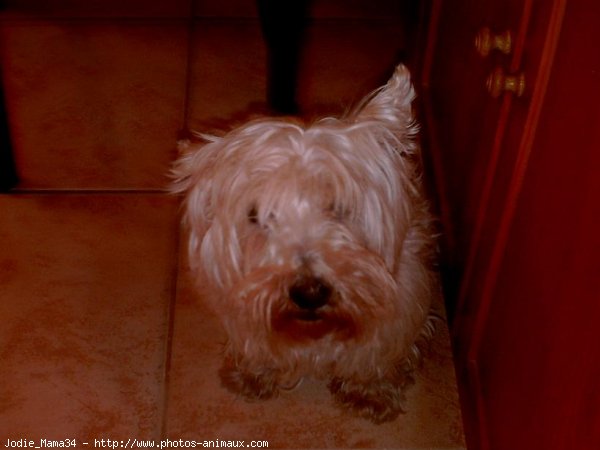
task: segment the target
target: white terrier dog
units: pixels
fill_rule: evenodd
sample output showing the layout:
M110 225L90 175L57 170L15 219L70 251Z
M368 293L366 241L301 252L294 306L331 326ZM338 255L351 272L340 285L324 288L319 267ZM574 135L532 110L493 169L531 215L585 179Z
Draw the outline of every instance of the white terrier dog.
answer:
M185 221L189 229L189 255L191 270L200 285L209 285L211 294L207 300L224 324L229 340L220 374L223 386L250 399L266 399L276 394L279 388L291 388L306 375L328 380L330 390L338 402L377 423L394 419L403 409L405 387L409 387L419 355L418 343L433 333L432 321L428 319L432 300L439 292L434 267L435 248L430 215L420 184L420 154L413 139L417 130L411 108L414 93L406 67L398 66L391 81L365 99L357 110L343 119L327 118L307 127L288 121L269 119L255 120L221 137L203 136L207 144L180 144L185 155L175 164L175 192L185 193Z

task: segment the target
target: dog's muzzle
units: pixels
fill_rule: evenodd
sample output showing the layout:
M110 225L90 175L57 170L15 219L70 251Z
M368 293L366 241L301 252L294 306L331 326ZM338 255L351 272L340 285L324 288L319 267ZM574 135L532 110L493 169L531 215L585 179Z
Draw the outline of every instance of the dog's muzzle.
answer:
M336 306L338 294L333 286L322 278L306 271L297 274L288 288L288 298L287 307L277 308L272 317L272 328L284 343L298 345L305 345L321 339L328 335L340 340L347 340L356 337L358 331L353 319L350 315L341 310Z
M289 287L288 291L289 299L300 308L306 310L315 310L325 305L331 297L332 291L331 286L320 278L312 276L301 276Z

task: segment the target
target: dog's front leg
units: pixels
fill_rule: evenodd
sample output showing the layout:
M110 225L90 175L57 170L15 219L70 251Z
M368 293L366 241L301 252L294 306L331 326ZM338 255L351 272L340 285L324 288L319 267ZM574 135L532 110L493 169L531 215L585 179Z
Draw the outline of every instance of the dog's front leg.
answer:
M278 380L277 371L263 368L253 371L244 364L230 356L226 356L219 372L222 385L231 392L240 395L248 400L266 400L278 394Z
M397 375L367 380L358 380L350 378L333 378L330 382L328 387L337 403L353 412L360 417L370 420L375 423L381 423L393 420L401 413L405 412L404 406L406 388L414 382L412 377L408 372L401 376Z

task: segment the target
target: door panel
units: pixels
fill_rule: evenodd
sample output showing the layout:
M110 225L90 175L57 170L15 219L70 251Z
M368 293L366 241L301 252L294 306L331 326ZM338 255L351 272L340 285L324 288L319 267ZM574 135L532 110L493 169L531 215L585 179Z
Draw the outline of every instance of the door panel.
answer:
M477 34L485 25L496 33L511 29L515 43L520 40L514 30L520 30L523 12L531 2L502 2L454 1L443 3L440 7L437 40L430 50L433 55L431 66L424 71L424 83L427 87L425 105L431 105L429 120L435 128L436 137L439 147L433 156L439 160L437 165L443 168L443 173L437 176L442 196L449 198L446 205L452 205L445 226L452 256L459 259L458 264L463 263L475 222L479 201L488 171L491 153L478 151L482 148L491 148L501 142L506 118L510 110L510 99L492 99L486 92L485 81L492 68L511 60L512 56L493 51L484 58L475 51L474 41Z
M598 231L600 227L600 155L600 53L585 51L586 42L598 42L600 9L597 5L585 7L569 1L564 17L561 35L532 150L523 181L498 278L491 296L491 307L481 345L476 349L490 448L565 448L600 448L600 356L597 321L600 316L600 289L597 255L600 250Z
M450 307L461 297L452 321L458 375L462 388L469 448L500 450L542 448L547 449L600 448L600 359L598 321L600 314L600 267L597 262L600 246L600 54L595 47L600 40L600 3L593 0L567 0L511 2L496 0L483 6L464 1L445 2L440 11L432 62L425 80L425 108L430 121L428 141L436 143L430 150L438 160L435 173L445 215L444 230L456 285L463 284L459 292L447 290ZM500 30L505 26L517 31L513 56L485 59L461 79L460 52L452 45L470 46L466 36L484 24ZM526 88L521 98L509 93L492 100L485 91L472 89L498 64L508 73L524 73ZM478 62L470 56L462 56L470 65ZM449 51L439 51L443 41Z

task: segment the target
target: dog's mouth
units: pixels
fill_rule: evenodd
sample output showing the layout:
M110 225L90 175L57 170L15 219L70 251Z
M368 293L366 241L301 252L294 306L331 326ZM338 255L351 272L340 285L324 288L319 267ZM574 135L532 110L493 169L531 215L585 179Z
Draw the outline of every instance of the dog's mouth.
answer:
M272 320L272 327L274 332L288 340L299 343L318 340L330 335L340 340L347 340L355 336L357 332L355 322L349 317L345 315L337 314L329 308L321 308L316 310L309 310L291 309L283 311L275 315Z
M294 313L296 321L297 320L303 322L314 322L318 321L323 320L323 317L316 311L299 311Z

